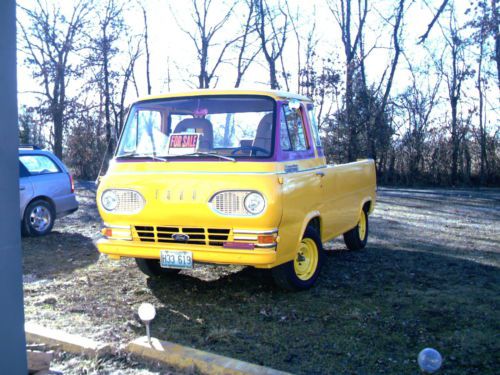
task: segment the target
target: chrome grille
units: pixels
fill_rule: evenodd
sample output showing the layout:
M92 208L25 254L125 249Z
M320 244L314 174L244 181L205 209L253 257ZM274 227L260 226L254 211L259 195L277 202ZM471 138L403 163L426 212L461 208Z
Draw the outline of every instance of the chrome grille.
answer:
M112 191L117 195L118 199L118 204L115 210L112 211L115 213L121 213L130 214L139 212L144 206L144 200L142 196L138 192L131 190L119 190L117 189Z
M219 246L222 247L224 242L228 240L231 233L230 229L209 228L197 227L158 226L134 226L135 231L134 236L134 240L138 240L142 242L167 243L183 243L197 245ZM188 242L182 242L176 241L173 237L174 234L184 234L189 236Z
M244 198L250 193L247 191L224 191L226 192L221 192L215 195L211 202L212 208L216 211L222 214L227 215L250 216L250 215L246 210L244 206Z

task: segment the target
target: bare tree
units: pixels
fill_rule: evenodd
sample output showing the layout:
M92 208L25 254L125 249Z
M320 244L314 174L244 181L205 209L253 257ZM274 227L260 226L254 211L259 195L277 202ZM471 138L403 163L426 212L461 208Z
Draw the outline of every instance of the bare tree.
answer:
M90 36L91 42L91 53L89 57L89 63L97 68L95 80L102 93L104 100L104 121L109 157L112 155L115 145L115 138L113 135L113 122L111 117L113 109L113 99L118 73L112 69L112 59L117 55L119 51L116 44L125 31L126 27L123 17L123 6L118 4L115 0L106 0L102 8L98 11L97 30L96 36Z
M152 88L151 86L150 71L150 55L149 44L148 25L147 14L146 9L142 5L141 3L141 8L143 13L144 27L144 42L146 58L146 74L147 90L147 94L151 96L151 92Z
M133 73L135 68L135 64L141 55L141 40L133 40L136 38L130 37L128 43L127 43L129 47L127 63L120 71L123 71L122 76L122 80L119 99L118 98L118 103L114 105L115 123L115 134L120 134L123 128L126 112L125 101L128 90L128 86L133 77Z
M458 181L458 161L460 146L459 119L458 112L458 108L462 93L462 84L466 78L470 77L470 72L464 52L466 44L465 40L460 35L455 15L454 7L450 7L449 25L447 30L442 29L450 55L450 64L449 71L444 66L440 66L448 87L448 94L451 113L451 137L452 151L451 174L451 183L455 185Z
M358 50L360 45L368 12L368 0L359 0L357 8L359 21L354 30L353 27L352 0L340 0L340 2L329 0L328 5L341 31L343 45L344 49L346 70L345 73L345 83L346 87L345 96L345 121L349 131L348 161L356 160L358 152L357 135L359 131L359 126L353 121L354 101L354 80L353 80L355 72L358 67L357 63L360 58L358 54Z
M27 56L27 63L33 67L33 76L41 81L43 91L39 93L46 98L50 117L53 123L53 151L59 158L63 157L63 133L65 126L65 115L68 103L66 90L72 78L79 74L79 70L75 61L75 52L82 48L83 29L86 25L90 8L87 0L77 1L73 6L69 17L66 17L58 7L36 0L34 6L29 8L18 6L28 18L30 24L26 27L22 22L18 22L22 38L22 47Z
M214 48L216 45L214 38L221 30L233 14L234 4L225 10L222 15L217 21L211 23L210 11L213 10L212 5L212 0L192 0L193 11L192 18L195 24L195 31L188 30L181 28L191 39L196 47L198 63L199 63L198 84L198 88L209 88L215 75L217 70L223 62L224 56L230 46L238 40L240 36L225 42L216 55L215 59L212 57ZM215 61L210 65L211 60Z
M297 46L297 73L298 71L297 78L297 91L300 91L301 86L300 81L300 72L302 68L301 65L301 39L297 24L299 17L299 13L298 8L295 13L296 14L292 14L288 1L285 1L287 12L289 16L291 25L296 38ZM315 27L315 22L314 25Z
M491 27L495 42L495 53L494 55L496 63L497 69L497 84L500 89L500 18L498 13L497 2L496 0L491 0L492 18L492 27Z
M279 89L280 87L277 77L277 72L276 63L283 53L287 37L287 31L289 22L287 13L283 11L280 5L278 9L270 8L265 0L256 0L257 13L255 18L257 31L261 40L262 51L268 65L269 69L270 80L269 81L271 89ZM278 24L278 17L280 14L283 20L280 26Z
M441 4L433 18L429 24L428 24L426 32L419 37L418 45L419 44L424 43L432 29L434 25L439 18L443 11L444 11L449 0L443 0Z
M407 145L408 149L408 182L411 184L419 180L424 170L424 150L425 142L431 120L431 115L435 107L442 79L441 75L437 74L435 79L428 79L429 75L429 69L427 68L420 72L412 63L410 59L405 56L410 74L412 79L411 84L404 93L399 96L398 100L398 104L405 113L403 121L409 125L404 141Z
M396 10L392 34L394 55L390 64L390 68L389 75L385 84L381 100L374 114L368 122L368 129L369 154L375 161L377 164L377 143L376 143L379 127L383 120L388 104L390 92L392 88L394 77L401 52L400 40L401 28L405 7L405 0L400 0ZM384 78L383 76L378 87L383 87L384 82ZM366 76L364 80L366 83ZM364 75L364 69L362 71Z
M254 48L247 58L247 53L251 43L250 38L256 31L253 19L254 19L256 8L255 4L257 0L245 0L244 2L247 7L247 14L243 28L241 39L237 46L238 51L237 66L236 64L237 75L235 83L235 87L238 88L242 81L244 75L257 56L262 47Z

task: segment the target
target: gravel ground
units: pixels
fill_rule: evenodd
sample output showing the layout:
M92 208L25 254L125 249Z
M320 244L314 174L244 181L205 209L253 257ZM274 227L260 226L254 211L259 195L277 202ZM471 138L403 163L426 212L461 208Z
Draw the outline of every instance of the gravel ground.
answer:
M95 193L90 183L79 183L76 188L81 208L74 214L57 221L52 234L41 238L23 238L25 310L26 320L119 345L145 334L135 312L142 302L152 302L157 308L157 316L152 326L152 334L156 337L283 370L303 374L351 373L368 374L417 373L416 356L421 349L428 346L437 348L444 356L443 374L495 374L499 365L500 239L500 189L403 189L381 188L375 212L370 217L370 239L366 250L349 253L340 239L327 244L327 262L316 287L309 291L297 293L282 292L273 285L267 272L242 267L201 266L170 279L149 279L137 270L132 260L111 261L97 252L94 242L99 236L100 221L94 201ZM69 374L108 373L147 374L165 371L120 359L106 359L98 365L74 359L82 365L65 367L64 372Z

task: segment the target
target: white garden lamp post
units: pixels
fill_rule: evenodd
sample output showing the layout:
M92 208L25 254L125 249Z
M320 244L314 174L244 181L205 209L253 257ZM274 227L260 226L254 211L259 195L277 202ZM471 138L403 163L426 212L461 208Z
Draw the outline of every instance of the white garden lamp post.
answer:
M150 346L152 346L150 331L150 322L155 318L156 312L155 308L152 304L148 303L144 303L139 306L138 312L139 318L143 321L146 326L146 331L148 339Z

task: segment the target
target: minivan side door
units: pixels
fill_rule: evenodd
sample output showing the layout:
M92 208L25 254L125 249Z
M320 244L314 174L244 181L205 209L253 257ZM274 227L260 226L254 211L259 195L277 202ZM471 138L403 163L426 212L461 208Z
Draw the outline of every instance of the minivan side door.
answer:
M34 193L30 175L25 166L19 161L19 185L20 207L20 215L22 220L24 215L24 211L26 207L33 197Z

